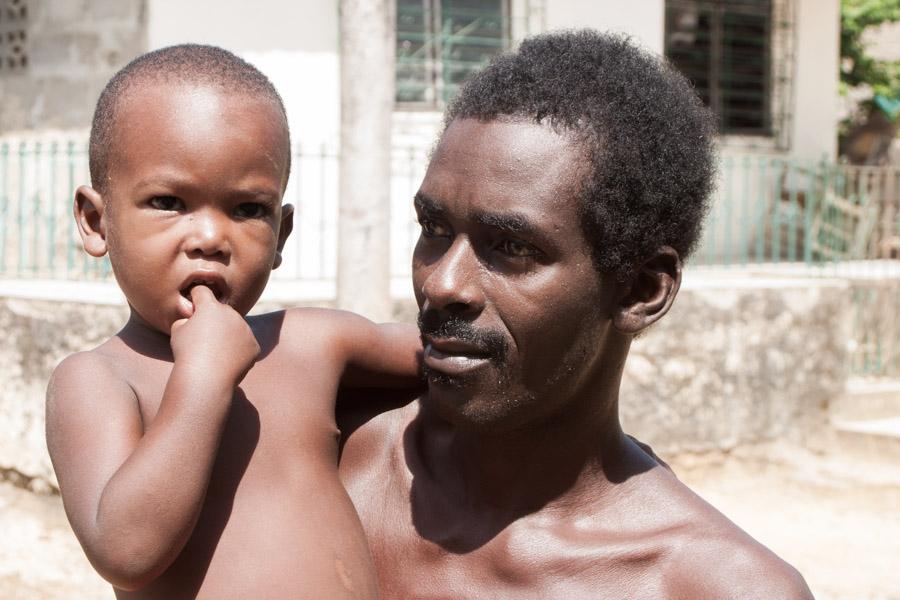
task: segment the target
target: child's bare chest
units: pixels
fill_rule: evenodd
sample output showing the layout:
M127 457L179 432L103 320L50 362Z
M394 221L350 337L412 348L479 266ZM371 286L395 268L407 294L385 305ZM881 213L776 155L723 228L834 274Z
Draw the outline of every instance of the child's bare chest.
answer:
M228 416L222 435L221 452L234 447L242 448L247 454L258 454L272 460L271 452L285 460L297 459L297 453L336 453L338 432L334 418L334 399L336 394L338 377L334 374L313 372L301 374L295 365L285 365L274 359L263 358L255 364L234 391ZM141 416L145 433L151 427L161 406L166 385L172 370L172 364L164 361L148 361L139 369L132 369L133 376L130 382L138 399ZM191 402L190 397L180 401Z
M338 431L334 421L334 401L337 378L309 372L302 377L276 361L259 360L233 394L200 516L182 553L146 597L165 597L164 589L197 589L190 597L266 597L266 590L273 597L297 597L297 590L306 588L311 572L319 575L324 590L340 582L340 573L335 570L336 560L352 572L350 578L364 580L367 550L353 508L337 476L337 447ZM145 433L153 425L172 366L159 362L144 370L132 383L139 400Z

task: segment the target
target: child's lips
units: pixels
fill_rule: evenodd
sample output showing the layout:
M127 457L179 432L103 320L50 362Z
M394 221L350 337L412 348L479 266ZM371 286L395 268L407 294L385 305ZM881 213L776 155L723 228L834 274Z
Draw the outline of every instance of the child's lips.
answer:
M224 295L223 289L217 283L213 282L194 281L190 283L185 287L180 290L181 295L190 300L191 296L191 290L198 285L204 286L211 290L217 300L221 302Z
M218 273L201 271L193 274L184 280L179 290L180 297L178 304L178 311L182 318L189 318L193 313L193 303L191 297L191 292L193 288L199 285L207 287L213 294L218 302L223 303L227 303L229 292L228 287L224 279Z

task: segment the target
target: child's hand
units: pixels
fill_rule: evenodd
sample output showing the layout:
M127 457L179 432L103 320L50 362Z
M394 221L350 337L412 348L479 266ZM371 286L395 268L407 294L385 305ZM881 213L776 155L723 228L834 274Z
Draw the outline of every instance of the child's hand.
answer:
M220 373L237 385L255 361L260 351L260 347L245 319L229 305L218 302L210 289L202 284L191 288L191 299L194 308L192 316L187 319L181 319L173 323L171 331L171 345L176 364L188 363L205 376Z

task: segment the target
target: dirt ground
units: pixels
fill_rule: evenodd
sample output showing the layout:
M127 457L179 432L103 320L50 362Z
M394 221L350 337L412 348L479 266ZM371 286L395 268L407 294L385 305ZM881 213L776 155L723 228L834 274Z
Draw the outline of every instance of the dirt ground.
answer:
M679 477L733 520L801 571L818 600L900 600L900 465L888 462L871 463L811 451L797 446L780 444L741 448L728 453L676 456L669 462ZM67 525L58 496L35 495L4 482L0 486L0 598L7 600L75 600L113 597L109 587L93 573Z

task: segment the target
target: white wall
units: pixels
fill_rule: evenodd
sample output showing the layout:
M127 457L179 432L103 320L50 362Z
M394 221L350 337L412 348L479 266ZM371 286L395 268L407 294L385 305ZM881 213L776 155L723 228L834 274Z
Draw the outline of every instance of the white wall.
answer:
M245 52L288 51L319 52L336 52L338 44L338 19L337 0L255 0L251 2L236 0L148 0L147 9L148 39L151 49L184 42L193 42L220 45L233 51Z
M599 30L620 31L634 36L648 49L662 54L664 37L664 0L605 0L601 1L567 0L546 0L546 22L548 29L591 27Z
M148 44L151 50L173 44L191 42L218 45L234 52L256 66L270 78L284 100L294 142L317 151L323 144L336 145L339 134L339 106L338 13L336 0L311 0L287 2L276 0L260 0L250 3L234 0L149 0L147 16Z
M836 157L837 145L837 127L839 104L838 82L839 64L840 0L797 0L794 82L794 95L792 139L790 154L802 159L817 160L825 156L832 160Z

